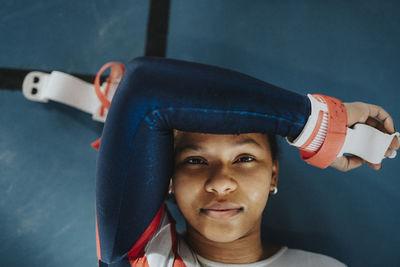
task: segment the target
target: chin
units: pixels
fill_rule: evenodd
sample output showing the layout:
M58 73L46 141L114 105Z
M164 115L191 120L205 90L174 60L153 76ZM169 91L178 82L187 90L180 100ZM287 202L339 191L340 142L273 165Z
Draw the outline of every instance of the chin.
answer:
M230 227L227 229L219 229L218 227L214 229L206 229L208 230L202 232L201 234L206 238L212 241L217 242L225 243L234 241L241 238L244 235L238 232L237 229L229 229Z
M218 235L214 235L212 236L206 236L206 238L214 242L225 243L233 242L234 241L240 238L241 237L235 236Z

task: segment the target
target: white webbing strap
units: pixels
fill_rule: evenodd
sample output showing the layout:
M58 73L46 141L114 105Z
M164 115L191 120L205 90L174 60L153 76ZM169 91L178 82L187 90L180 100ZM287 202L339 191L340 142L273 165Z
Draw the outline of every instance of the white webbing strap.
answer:
M84 81L71 75L57 71L53 71L49 74L47 73L34 71L27 74L23 82L23 93L26 98L33 101L42 102L48 102L48 100L56 101L73 107L93 115L92 118L97 121L104 122L106 118L107 113L106 109L103 116L100 116L99 110L100 112L101 103L96 95L93 84ZM109 94L111 99L115 91L110 91Z
M392 141L395 137L399 138L400 142L399 132L388 134L384 133L373 127L365 124L356 124L351 128L347 128L346 136L344 144L342 149L338 156L339 157L346 153L352 154L358 156L367 161L374 164L379 164L386 157L384 156ZM389 158L395 158L398 152L393 151Z

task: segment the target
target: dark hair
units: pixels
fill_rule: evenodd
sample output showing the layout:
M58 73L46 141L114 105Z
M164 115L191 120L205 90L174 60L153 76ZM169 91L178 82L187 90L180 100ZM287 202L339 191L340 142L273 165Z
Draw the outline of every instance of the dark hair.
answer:
M279 147L277 141L276 135L272 134L266 134L269 142L271 152L272 160L274 161L279 160Z

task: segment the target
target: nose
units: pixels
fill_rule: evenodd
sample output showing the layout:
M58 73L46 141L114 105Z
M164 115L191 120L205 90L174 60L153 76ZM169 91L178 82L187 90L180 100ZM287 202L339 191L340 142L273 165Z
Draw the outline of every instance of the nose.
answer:
M221 164L221 165L217 166L214 168L205 184L205 188L206 192L208 192L222 195L227 194L236 190L238 185L236 180L234 178L233 174L230 172L228 167Z

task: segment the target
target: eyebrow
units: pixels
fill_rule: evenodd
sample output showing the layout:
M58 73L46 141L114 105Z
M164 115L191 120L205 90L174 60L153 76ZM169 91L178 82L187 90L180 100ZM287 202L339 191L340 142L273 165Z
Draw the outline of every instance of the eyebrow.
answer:
M263 147L258 143L258 142L251 138L246 137L246 138L239 140L235 142L235 145L242 145L249 144L253 144L261 148Z
M181 153L186 150L201 151L205 150L204 149L203 147L197 145L191 144L185 144L187 145L180 146L179 145L175 151L175 153ZM246 138L241 139L234 142L233 145L238 146L246 145L248 144L252 144L258 146L259 148L263 148L258 142L251 138L246 137Z

